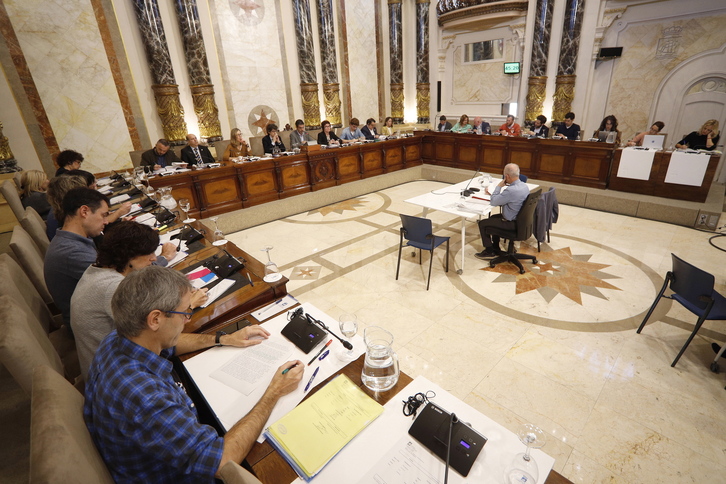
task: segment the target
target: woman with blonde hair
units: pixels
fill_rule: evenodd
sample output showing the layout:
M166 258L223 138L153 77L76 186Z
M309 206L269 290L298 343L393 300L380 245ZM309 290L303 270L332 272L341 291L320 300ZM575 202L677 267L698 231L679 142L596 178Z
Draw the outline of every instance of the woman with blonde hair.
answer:
M393 118L389 116L385 118L381 132L382 134L387 136L391 136L394 134L393 123Z
M250 154L249 146L244 139L241 131L238 127L231 130L230 143L224 152L222 157L223 161L229 161L230 158L243 157L251 155Z
M469 119L468 115L464 114L460 118L460 119L451 129L452 132L461 132L465 133L473 129L469 123Z
M691 149L696 150L701 149L710 151L715 149L718 143L720 136L718 131L719 123L716 119L712 119L705 122L702 126L699 131L693 131L683 139L676 144L676 148L681 149Z
M38 170L29 170L23 172L20 179L21 181L21 201L24 208L31 207L36 210L41 217L46 220L51 209L51 207L47 199L47 192L49 181L46 174L42 171Z

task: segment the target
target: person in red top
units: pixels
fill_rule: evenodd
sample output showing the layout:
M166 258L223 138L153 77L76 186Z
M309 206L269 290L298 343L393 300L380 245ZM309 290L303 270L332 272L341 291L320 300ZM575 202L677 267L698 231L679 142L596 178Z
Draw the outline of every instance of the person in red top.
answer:
M503 136L521 136L521 126L514 122L514 116L510 114L506 119L506 123L502 125L499 130Z

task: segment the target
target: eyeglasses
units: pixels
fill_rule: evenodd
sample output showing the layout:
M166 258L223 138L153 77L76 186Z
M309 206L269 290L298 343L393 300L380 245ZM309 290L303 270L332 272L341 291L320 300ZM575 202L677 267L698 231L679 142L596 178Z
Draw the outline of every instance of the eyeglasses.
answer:
M185 320L190 320L193 314L193 309L189 306L188 311L189 312L169 311L165 311L165 313L170 314L179 314L185 316Z

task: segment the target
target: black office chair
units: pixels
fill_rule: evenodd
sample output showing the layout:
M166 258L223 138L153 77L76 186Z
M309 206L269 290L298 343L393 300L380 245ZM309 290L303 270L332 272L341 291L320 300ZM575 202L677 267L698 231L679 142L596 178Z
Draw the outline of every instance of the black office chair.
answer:
M510 262L517 266L521 274L526 273L520 261L521 260L531 260L533 264L537 262L536 256L517 253L514 247L514 241L526 241L532 236L534 223L534 213L542 191L540 188L529 194L525 200L519 212L515 221L516 226L515 230L508 230L492 227L486 227L486 233L490 235L496 235L509 241L506 253L496 257L490 261L490 267L494 267L498 264L504 262Z
M422 250L426 250L430 252L430 261L427 284L427 291L429 289L433 258L433 250L446 241L446 273L449 269L449 237L443 237L432 235L432 223L430 219L400 214L402 225L400 229L400 238L396 278L398 281L404 237L407 241L406 246L410 246L419 249L419 262L421 265L421 254Z
M714 276L686 262L672 254L672 270L667 273L663 286L637 331L639 334L662 297L668 298L678 302L691 312L699 317L691 334L670 366L674 367L702 325L705 320L726 320L726 298L714 290ZM663 296L669 285L673 292L672 296Z

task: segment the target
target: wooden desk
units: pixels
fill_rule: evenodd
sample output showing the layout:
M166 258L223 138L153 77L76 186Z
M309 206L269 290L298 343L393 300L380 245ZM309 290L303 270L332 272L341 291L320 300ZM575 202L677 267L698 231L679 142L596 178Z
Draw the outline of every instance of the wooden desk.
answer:
M483 171L497 174L502 173L504 166L509 163L517 163L520 167L521 173L535 179L596 188L606 188L613 152L616 145L609 143L604 143L517 137L489 136L429 131L418 131L414 137L422 137L421 150L423 163L461 168L474 171L478 168Z
M684 200L702 203L705 202L716 172L720 157L718 154L711 154L701 187L666 183L665 179L672 154L672 152L660 151L655 153L648 180L640 180L618 177L617 175L623 153L623 149L617 149L614 155L612 170L609 182L609 188L615 190L680 200Z
M187 172L149 179L154 188L171 187L174 198L188 198L190 202L190 216L197 218L208 217L289 197L391 172L421 164L420 138L411 137L400 139L354 145L338 148L321 150L239 164L226 162L221 167Z

